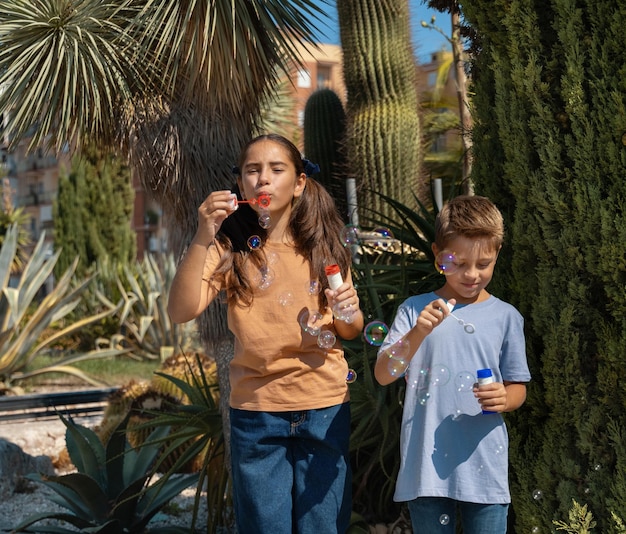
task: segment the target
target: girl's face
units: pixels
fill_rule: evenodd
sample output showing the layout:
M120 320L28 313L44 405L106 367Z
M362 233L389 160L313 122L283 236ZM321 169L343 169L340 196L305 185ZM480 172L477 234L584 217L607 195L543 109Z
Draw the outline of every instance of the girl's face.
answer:
M249 147L243 164L240 170L241 174L238 183L242 196L248 200L255 198L262 194L270 195L270 204L269 209L272 213L290 210L293 200L301 195L306 183L306 177L304 173L297 176L295 166L290 157L289 151L279 143L269 140L260 140ZM259 208L253 205L254 210Z
M471 238L459 236L449 242L444 250L454 253L456 259L454 263L456 270L451 274L447 274L445 284L440 293L445 299L455 298L459 304L468 304L485 300L488 296L486 288L492 278L499 250L494 249L488 240L483 238ZM440 251L435 243L432 247L435 256Z

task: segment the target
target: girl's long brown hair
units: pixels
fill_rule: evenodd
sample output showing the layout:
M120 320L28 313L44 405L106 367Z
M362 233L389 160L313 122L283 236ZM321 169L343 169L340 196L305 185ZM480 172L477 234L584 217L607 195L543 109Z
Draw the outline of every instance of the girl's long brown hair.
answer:
M329 287L324 266L334 263L339 264L344 280L351 264L351 252L341 241L341 231L345 225L338 212L334 200L323 186L308 176L306 186L301 196L294 200L289 225L289 230L297 252L309 261L311 280L318 280L324 288ZM217 240L226 249L213 277L225 284L228 304L249 306L253 299L253 289L252 282L247 274L246 263L251 262L260 269L268 262L262 247L251 250L233 246L233 236L222 227ZM296 170L296 176L306 171L299 150L287 138L274 134L267 134L255 138L246 145L242 151L239 162L239 169L243 166L248 150L254 143L265 140L277 143L285 148ZM242 211L240 216L238 211L234 214L248 219L243 226L250 227L249 217L258 217L254 211ZM327 298L322 290L319 296L320 311L327 306ZM264 242L267 234L257 223L256 233Z

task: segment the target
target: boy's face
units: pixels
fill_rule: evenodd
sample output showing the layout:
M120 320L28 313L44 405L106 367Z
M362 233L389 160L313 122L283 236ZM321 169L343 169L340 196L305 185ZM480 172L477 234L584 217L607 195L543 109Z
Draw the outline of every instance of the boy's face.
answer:
M446 283L439 293L446 299L455 298L458 304L468 304L485 300L488 296L486 288L492 278L499 250L494 249L489 240L482 238L471 238L460 236L450 241L445 248L446 251L453 253L456 259L454 263L455 271L451 274L446 274ZM435 243L432 248L436 256L440 251Z

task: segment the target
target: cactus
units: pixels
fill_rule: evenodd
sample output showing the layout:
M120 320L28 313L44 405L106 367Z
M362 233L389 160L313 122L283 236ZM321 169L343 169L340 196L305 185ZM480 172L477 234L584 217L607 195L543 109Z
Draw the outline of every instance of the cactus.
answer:
M392 209L376 192L388 196L408 206L417 208L414 196L419 190L421 160L422 156L418 97L416 85L416 68L411 41L408 0L381 2L377 0L344 0L337 3L341 38L344 55L344 77L348 94L346 146L350 176L356 178L360 205L384 215L394 216Z
M112 432L125 418L129 417L127 425L127 439L132 446L140 448L154 428L148 423L160 413L166 414L182 404L188 404L190 399L172 380L167 379L164 375L178 379L192 385L193 381L192 373L199 374L199 365L210 384L217 384L217 374L215 361L204 354L196 353L192 355L176 354L166 359L151 380L139 382L132 380L109 397L103 420L96 430L97 435L104 444L109 440ZM163 462L159 469L167 471L174 465L189 444L174 449ZM204 449L197 457L189 461L178 470L181 472L194 472L202 460ZM219 388L213 388L210 392L215 403L219 402ZM59 461L68 454L64 452ZM177 430L173 427L172 432Z
M175 354L166 359L160 367L159 371L166 375L184 380L190 384L190 373L196 373L198 370L198 362L201 362L202 368L210 383L217 383L217 370L215 361L211 358L202 353L195 353L191 354ZM156 373L150 381L151 388L162 393L165 393L177 398L181 403L188 403L188 399L180 389L171 381ZM215 402L219 402L219 389L212 392Z
M304 150L306 157L320 166L320 173L315 177L329 192L334 199L341 214L347 219L347 206L345 182L345 156L343 147L346 125L346 115L342 102L336 93L330 89L320 89L311 94L306 104L304 112Z
M125 419L130 411L133 401L145 393L149 387L149 382L145 381L138 382L132 379L130 382L120 388L109 396L102 421L95 429L95 431L102 443L107 443L111 436L111 434L121 421Z

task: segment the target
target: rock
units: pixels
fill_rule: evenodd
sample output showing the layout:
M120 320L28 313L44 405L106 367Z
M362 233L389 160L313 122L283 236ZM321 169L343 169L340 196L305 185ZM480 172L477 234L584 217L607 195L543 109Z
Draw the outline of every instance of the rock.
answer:
M51 459L47 456L39 456L35 457L26 453L17 445L0 437L0 502L10 498L16 490L25 487L27 483L23 476L32 473L40 473L50 475L55 473Z

